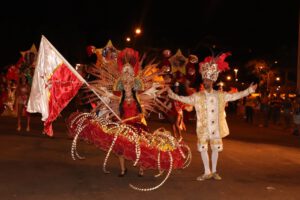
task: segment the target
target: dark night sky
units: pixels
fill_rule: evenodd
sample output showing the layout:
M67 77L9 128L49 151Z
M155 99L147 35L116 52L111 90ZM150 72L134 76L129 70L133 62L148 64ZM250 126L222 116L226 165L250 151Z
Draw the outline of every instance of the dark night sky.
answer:
M172 1L115 1L53 1L44 0L38 4L34 3L9 1L7 6L2 5L0 14L1 28L1 55L0 67L16 62L20 56L19 52L29 49L33 42L38 46L42 33L46 36L53 45L71 62L79 62L83 60L85 55L85 47L92 44L99 48L104 46L110 38L116 48L124 48L124 37L132 32L136 25L141 25L144 33L138 40L137 44L160 49L169 48L174 51L179 48L186 52L198 54L201 59L209 53L208 46L217 45L215 51L231 51L236 58L248 54L250 49L254 56L279 55L282 50L289 54L295 59L297 48L298 22L299 4L297 0L274 1L250 0L240 1L222 0L184 1L180 3Z

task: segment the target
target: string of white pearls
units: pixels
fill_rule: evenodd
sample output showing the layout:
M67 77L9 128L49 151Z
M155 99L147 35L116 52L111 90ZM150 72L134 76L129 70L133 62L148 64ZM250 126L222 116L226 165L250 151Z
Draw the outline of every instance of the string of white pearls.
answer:
M135 186L131 184L129 184L130 187L136 190L146 192L155 190L162 186L169 177L172 171L173 167L173 158L171 152L168 152L169 158L169 162L170 164L168 172L166 176L162 182L156 186L151 188L143 188Z
M106 170L106 167L108 159L113 148L118 137L120 132L121 132L122 128L121 130L120 126L118 126L114 128L117 128L117 132L115 133L114 138L110 147L106 155L103 165L103 171L106 173L110 173L110 172Z

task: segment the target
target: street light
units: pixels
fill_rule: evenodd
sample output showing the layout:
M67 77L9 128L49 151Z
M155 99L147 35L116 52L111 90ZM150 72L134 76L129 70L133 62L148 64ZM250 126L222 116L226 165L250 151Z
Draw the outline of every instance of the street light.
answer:
M276 77L276 81L280 81L280 77Z
M141 33L141 28L136 28L135 30L135 34L138 35L142 34Z
M226 78L229 82L231 80L231 76L227 76Z
M131 40L131 38L130 37L126 37L126 42L130 42Z
M235 75L235 81L238 81L237 77L238 69L236 68L234 69Z
M141 41L138 41L142 38L140 38L142 33L142 31L140 27L138 27L134 29L134 31L132 40L132 44L136 49L140 49L139 48L141 45Z

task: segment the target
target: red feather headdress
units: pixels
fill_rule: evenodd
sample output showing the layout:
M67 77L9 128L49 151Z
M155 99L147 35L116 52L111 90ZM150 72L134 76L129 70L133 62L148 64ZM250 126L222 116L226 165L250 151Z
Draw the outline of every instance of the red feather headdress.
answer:
M124 66L124 65L128 63L133 67L134 73L136 75L138 74L139 66L139 54L138 52L131 48L125 48L125 49L121 51L118 55L117 61L119 69L119 70L121 73Z

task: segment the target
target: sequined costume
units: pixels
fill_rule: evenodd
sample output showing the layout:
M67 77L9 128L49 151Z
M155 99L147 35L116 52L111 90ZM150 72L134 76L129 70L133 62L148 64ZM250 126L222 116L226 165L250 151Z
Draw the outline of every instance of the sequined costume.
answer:
M82 139L90 143L107 152L106 158L103 165L104 172L106 169L106 163L112 151L117 155L122 155L125 159L133 161L134 165L144 169L158 169L160 175L166 170L168 170L166 177L159 185L151 188L142 188L131 185L132 188L143 191L148 191L156 189L162 185L167 179L173 169L182 169L189 165L191 158L191 153L189 147L183 142L178 142L171 134L171 133L163 128L159 128L152 133L147 130L145 117L148 112L156 112L167 109L158 96L165 91L159 82L154 82L159 75L160 71L156 69L157 64L147 64L143 70L137 52L132 49L127 48L120 52L117 59L108 63L104 63L99 67L90 68L89 72L99 79L90 82L90 86L101 97L102 101L96 95L89 92L89 88L86 89L86 99L88 103L94 102L96 105L91 113L73 113L67 121L70 135L74 137L72 149L73 159L77 155L76 150L76 142L78 138ZM109 104L110 110L105 106Z
M201 91L193 94L193 95L185 97L186 96L179 96L172 92L169 96L173 99L184 103L189 104L194 106L196 111L197 119L196 131L198 140L198 150L200 151L207 150L208 146L208 140L213 145L211 146L219 151L223 150L222 138L226 137L229 133L228 124L227 126L225 111L225 106L226 102L230 101L234 101L241 98L249 95L249 94L255 92L250 89L243 90L245 91L234 93L229 93L217 91L213 91L209 93L205 91Z
M218 153L223 150L222 138L226 137L229 133L228 126L226 120L225 106L228 101L234 101L253 93L257 86L257 85L251 86L247 89L241 92L231 93L213 90L213 84L217 79L219 73L229 68L229 64L223 60L231 53L225 53L215 57L210 56L205 58L203 62L200 63L200 71L203 80L204 90L195 93L189 96L179 96L175 94L169 88L169 97L175 100L194 106L196 112L197 120L196 128L197 138L198 139L197 144L198 151L200 152L204 167L204 174L196 178L199 181L203 181L209 179L222 180L221 176L217 172ZM211 169L210 166L210 160L208 154L208 144L210 144L211 150Z

